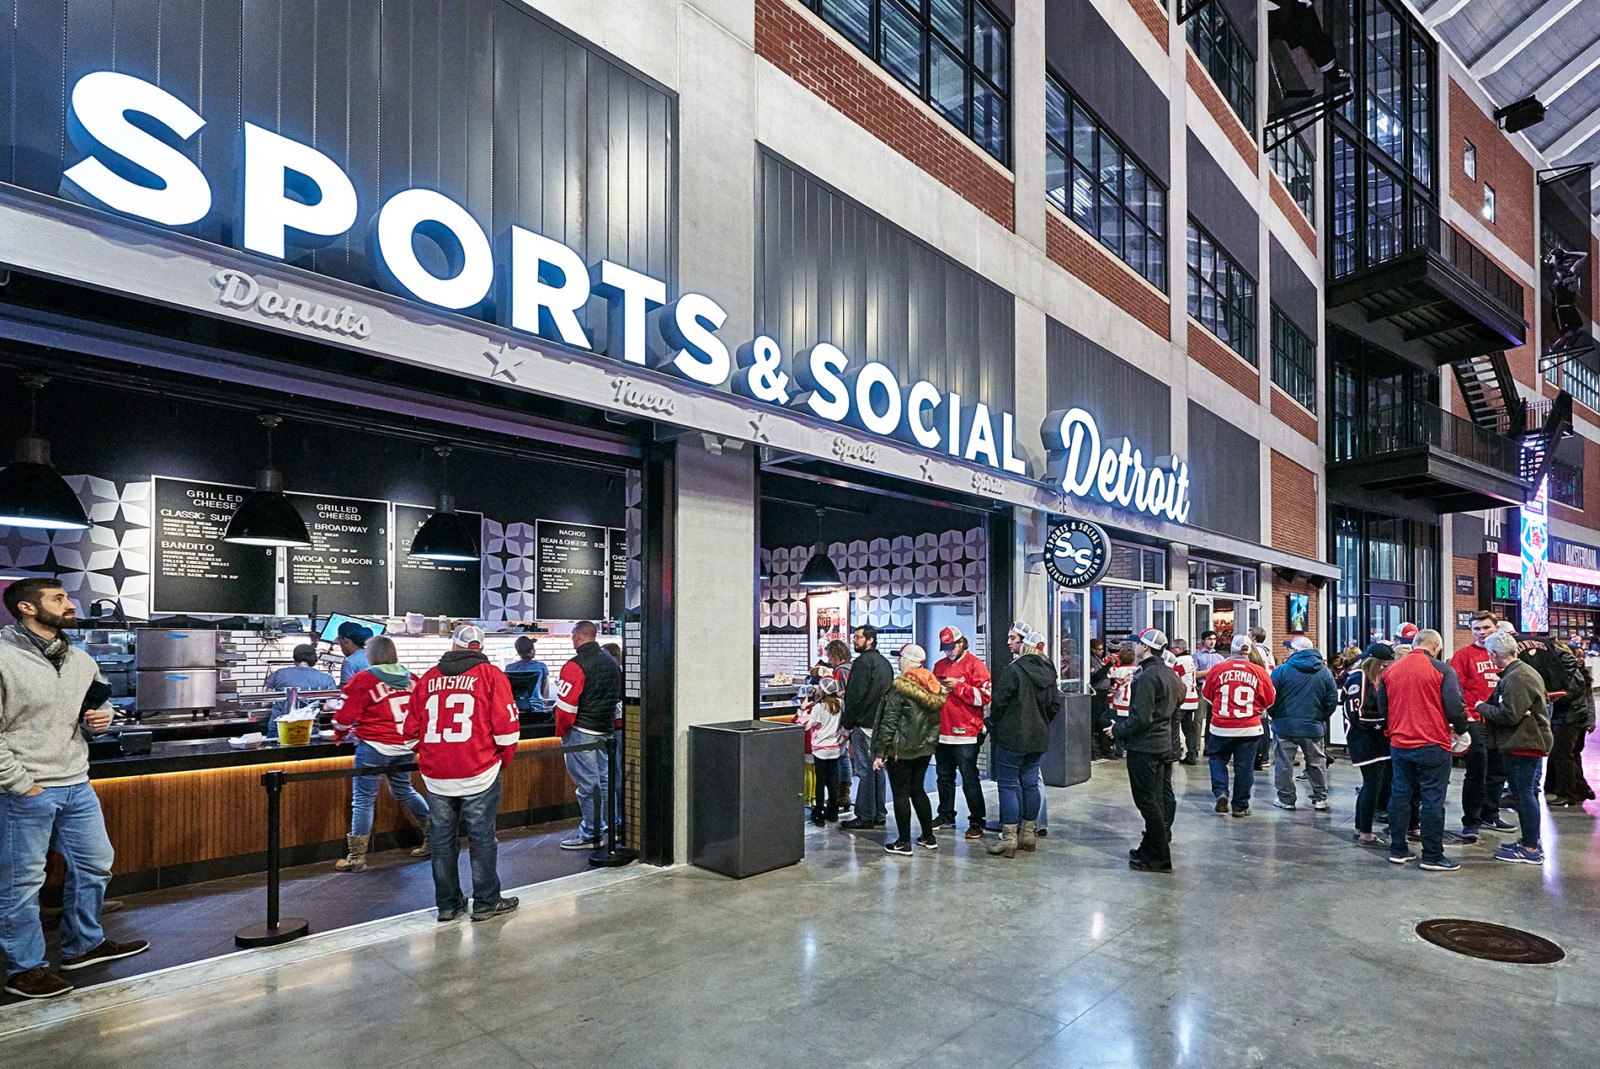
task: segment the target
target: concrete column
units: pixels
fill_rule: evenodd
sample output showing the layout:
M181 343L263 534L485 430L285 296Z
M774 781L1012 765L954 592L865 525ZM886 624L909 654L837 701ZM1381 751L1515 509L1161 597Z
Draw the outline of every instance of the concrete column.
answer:
M1019 238L1042 251L1046 246L1045 93L1045 24L1044 3L1026 3L1017 4L1012 34L1012 166L1014 177L1015 231Z
M688 734L690 725L754 718L755 682L758 670L755 644L743 640L753 633L753 608L757 596L756 526L758 511L755 447L745 444L720 444L699 434L680 437L675 447L675 555L673 563L675 693L676 735L674 758L674 858L688 860ZM647 636L647 641L661 641L661 636Z

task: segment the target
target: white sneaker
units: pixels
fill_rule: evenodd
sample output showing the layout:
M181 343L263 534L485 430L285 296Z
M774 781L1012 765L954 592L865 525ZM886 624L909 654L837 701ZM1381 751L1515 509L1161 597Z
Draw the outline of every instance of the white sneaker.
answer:
M1326 812L1330 810L1330 804L1325 800L1321 800L1313 802L1313 809L1317 811Z

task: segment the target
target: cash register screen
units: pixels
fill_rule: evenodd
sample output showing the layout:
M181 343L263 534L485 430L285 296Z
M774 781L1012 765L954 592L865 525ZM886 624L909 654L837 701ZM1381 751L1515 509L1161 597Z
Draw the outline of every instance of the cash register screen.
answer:
M336 613L330 616L319 635L319 639L324 642L332 643L337 640L339 627L347 622L353 622L365 627L371 631L374 637L385 632L387 626L383 623L372 619L355 617Z

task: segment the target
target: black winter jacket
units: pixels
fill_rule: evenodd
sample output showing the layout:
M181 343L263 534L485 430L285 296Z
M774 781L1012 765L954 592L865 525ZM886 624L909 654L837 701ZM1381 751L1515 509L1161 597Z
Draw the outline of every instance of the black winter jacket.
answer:
M859 728L871 729L876 721L885 697L888 693L895 677L894 671L887 659L875 649L869 649L856 657L850 668L844 696L844 708L841 718L841 727L846 731Z
M1164 760L1175 760L1181 746L1181 723L1176 715L1186 689L1174 671L1157 655L1145 659L1132 677L1129 715L1114 725L1114 734L1127 750L1161 755Z
M1043 753L1049 742L1049 724L1058 713L1060 700L1057 684L1058 675L1055 666L1041 655L1029 653L1017 658L1005 667L994 682L990 716L990 735L996 744L1023 754Z
M1520 659L1532 666L1539 674L1544 683L1547 692L1564 691L1566 696L1552 699L1551 723L1556 724L1568 723L1570 713L1576 708L1578 715L1571 717L1571 722L1584 722L1586 715L1579 703L1591 694L1586 670L1571 653L1543 639L1527 638L1520 640Z

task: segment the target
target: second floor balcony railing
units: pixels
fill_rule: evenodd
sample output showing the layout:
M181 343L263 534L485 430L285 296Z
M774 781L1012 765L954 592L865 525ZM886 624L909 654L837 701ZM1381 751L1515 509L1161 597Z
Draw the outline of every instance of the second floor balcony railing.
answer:
M1519 471L1520 445L1511 439L1426 403L1410 403L1370 409L1363 420L1341 415L1335 419L1330 444L1330 462L1364 461L1425 447L1467 460L1515 477Z
M1335 234L1331 266L1334 281L1349 277L1422 249L1431 250L1441 262L1509 315L1521 319L1524 307L1523 285L1499 267L1480 249L1440 216L1434 206L1425 202L1412 205L1409 211L1398 209L1388 214L1370 213L1349 232Z

